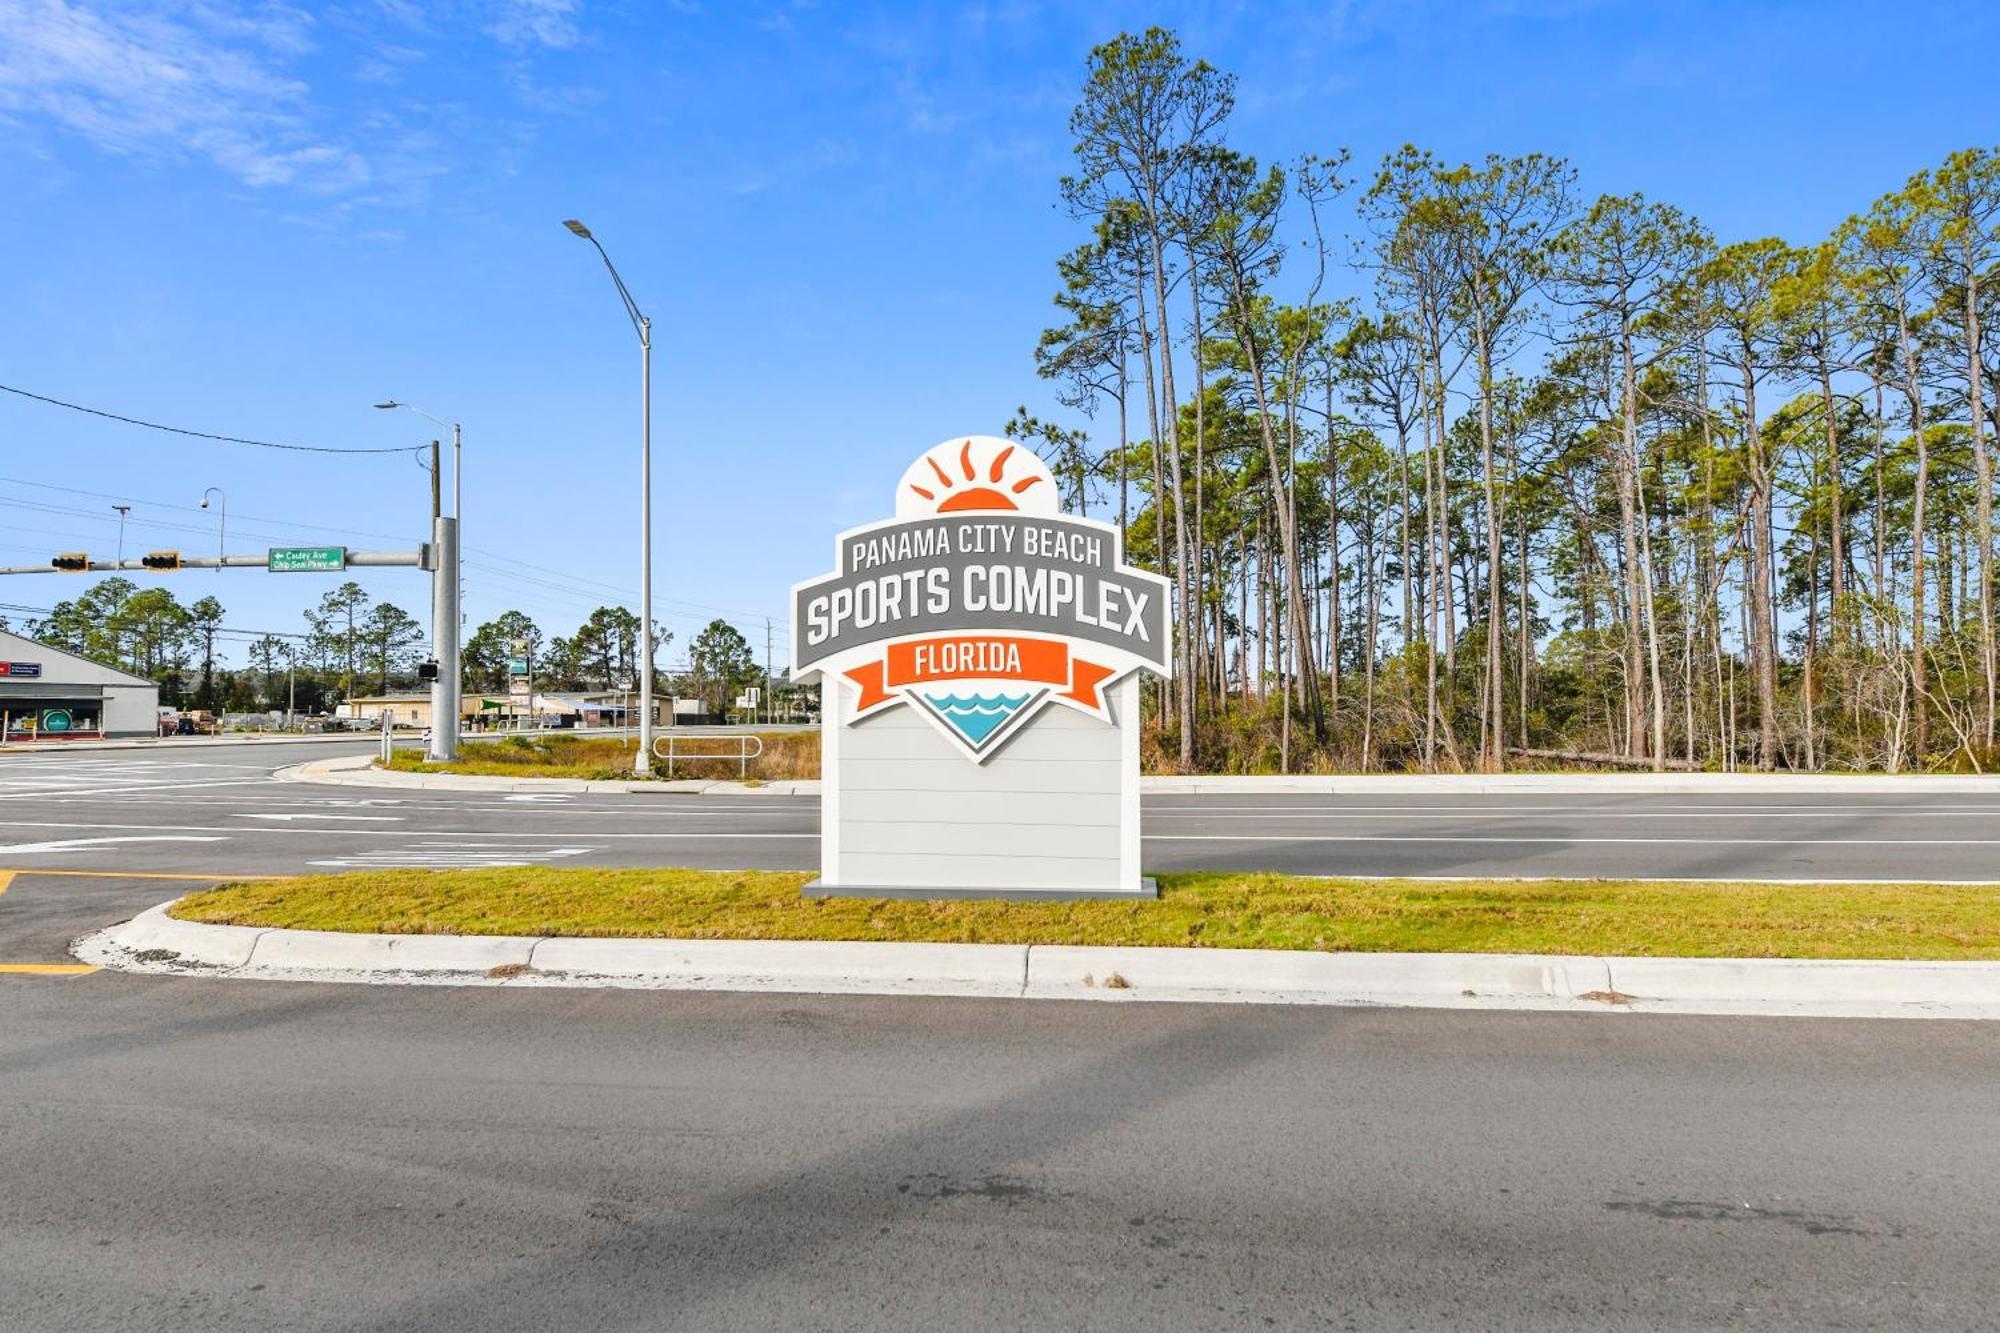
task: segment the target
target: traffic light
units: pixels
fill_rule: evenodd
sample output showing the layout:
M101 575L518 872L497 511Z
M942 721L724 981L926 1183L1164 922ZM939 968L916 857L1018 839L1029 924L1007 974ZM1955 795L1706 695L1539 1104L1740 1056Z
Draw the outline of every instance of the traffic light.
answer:
M433 660L428 660L418 664L417 675L419 680L429 682L437 680L439 676L439 667L437 662Z
M178 570L181 566L181 560L178 551L157 551L148 553L142 557L142 566L148 570L171 571Z
M90 561L88 554L83 552L59 553L50 561L54 569L63 572L89 572Z

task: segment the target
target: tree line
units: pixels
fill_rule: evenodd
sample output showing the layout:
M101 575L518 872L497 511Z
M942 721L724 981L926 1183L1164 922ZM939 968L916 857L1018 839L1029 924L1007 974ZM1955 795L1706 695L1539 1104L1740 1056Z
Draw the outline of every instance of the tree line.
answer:
M1456 164L1409 145L1363 170L1343 151L1263 163L1228 142L1235 82L1153 28L1096 47L1070 121L1076 162L1059 195L1088 235L1058 262L1057 322L1041 335L1035 362L1089 429L1018 414L1006 429L1042 451L1075 509L1115 516L1133 557L1172 578L1176 633L1173 679L1153 694L1152 737L1168 767L1487 769L1575 756L1640 767L1856 769L1994 765L1996 716L1991 433L2000 427L2000 151L1969 148L1920 171L1819 239L1719 239L1686 211L1639 194L1586 196L1568 162L1538 153Z
M23 626L30 637L160 683L162 703L212 711L245 712L294 709L307 714L329 712L350 698L418 689L418 667L433 651L423 623L393 602L373 599L357 582L345 581L304 612L303 632L252 634L224 627L224 606L211 595L184 604L165 588L140 589L130 580L113 575ZM537 691L635 691L639 688L639 617L624 607L599 606L569 635L548 636L526 613L510 610L475 628L462 647L462 679L468 693L508 692L513 658L531 666ZM716 713L763 675L747 641L731 624L718 619L694 635L685 671L656 672L655 687L663 695L677 692L710 700ZM233 669L218 661L217 638L241 647L248 664ZM672 642L672 633L655 628L655 657Z

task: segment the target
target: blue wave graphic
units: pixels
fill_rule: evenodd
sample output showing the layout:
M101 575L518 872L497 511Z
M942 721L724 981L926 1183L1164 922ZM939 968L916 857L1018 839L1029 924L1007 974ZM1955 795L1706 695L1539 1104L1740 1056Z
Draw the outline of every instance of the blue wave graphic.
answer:
M974 695L970 696L925 694L925 699L957 730L976 746L981 744L1009 719L1030 701L1031 694L1017 695Z

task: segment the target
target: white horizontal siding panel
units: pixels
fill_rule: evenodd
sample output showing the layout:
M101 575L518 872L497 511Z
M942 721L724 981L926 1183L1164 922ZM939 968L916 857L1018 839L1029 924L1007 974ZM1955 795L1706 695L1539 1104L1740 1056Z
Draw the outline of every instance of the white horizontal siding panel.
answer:
M1118 889L1118 861L1022 855L998 859L913 854L907 855L859 854L844 850L840 885L909 888L974 888L1105 891Z

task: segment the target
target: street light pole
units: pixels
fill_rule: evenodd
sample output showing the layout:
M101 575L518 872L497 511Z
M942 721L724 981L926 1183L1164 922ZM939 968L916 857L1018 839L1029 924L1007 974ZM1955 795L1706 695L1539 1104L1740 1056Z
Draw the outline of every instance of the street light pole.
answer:
M132 506L128 504L115 504L111 507L119 514L118 563L122 565L123 559L123 546L125 535L126 520Z
M221 573L222 561L226 554L226 495L220 488L210 487L205 489L199 506L204 509L209 507L209 497L212 493L217 498L219 519L218 538L218 558L217 573Z
M591 243L600 255L639 338L642 357L641 548L640 613L643 656L640 684L640 711L638 748L633 769L638 776L650 776L652 768L655 636L652 609L652 508L650 432L651 410L651 324L626 287L601 243L581 221L571 218L562 224L574 235Z

